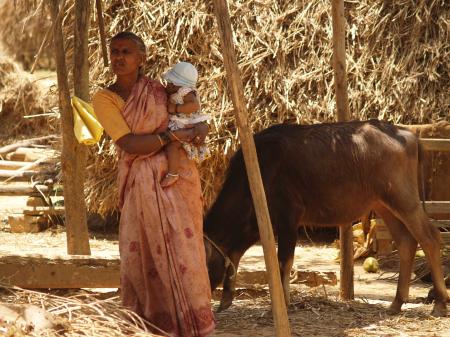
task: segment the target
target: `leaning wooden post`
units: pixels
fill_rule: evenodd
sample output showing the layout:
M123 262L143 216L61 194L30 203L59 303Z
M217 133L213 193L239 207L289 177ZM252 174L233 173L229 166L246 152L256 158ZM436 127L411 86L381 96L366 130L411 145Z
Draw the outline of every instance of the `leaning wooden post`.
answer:
M53 36L54 45L56 57L58 86L59 92L59 103L61 112L62 144L61 164L63 176L65 209L65 220L67 235L67 254L90 255L89 240L86 219L86 208L84 196L84 174L86 159L86 148L78 143L74 135L73 128L74 123L72 110L70 102L70 94L67 76L62 28L62 15L58 16L59 10L65 10L59 8L60 0L51 0L50 5L52 18L55 22ZM80 49L76 53L84 53Z
M332 7L333 44L333 57L334 83L336 99L337 113L337 121L349 121L348 95L347 90L346 61L345 56L345 29L344 0L332 0ZM353 235L351 226L340 226L340 297L343 299L354 299L353 271Z
M232 32L231 23L226 0L214 0L214 7L219 29L222 47L222 53L226 70L228 84L230 88L231 96L235 110L235 115L237 124L251 192L256 213L260 236L263 248L272 303L276 333L277 337L288 337L291 335L285 302L281 282L280 272L276 254L275 243L263 185L259 168L257 155L252 132L248 125L247 118L247 112L243 94L243 86L237 64L232 38Z

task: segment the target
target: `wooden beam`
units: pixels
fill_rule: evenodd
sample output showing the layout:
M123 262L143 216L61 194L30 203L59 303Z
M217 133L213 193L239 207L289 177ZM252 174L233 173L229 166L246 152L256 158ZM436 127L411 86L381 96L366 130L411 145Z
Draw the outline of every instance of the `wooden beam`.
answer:
M449 214L450 216L450 201L425 201L424 203L427 214Z
M337 118L338 122L349 120L348 96L347 89L346 61L345 48L345 29L344 0L332 0L332 16L333 38L333 59L334 81L337 111ZM340 227L340 297L347 300L354 298L353 244L353 234L351 225L344 225Z
M73 130L74 121L72 109L70 101L70 94L67 76L67 71L65 57L64 39L62 29L62 16L58 16L60 0L51 0L50 5L53 22L56 22L54 26L53 39L56 57L58 86L59 92L59 101L61 116L63 143L61 158L61 163L64 185L64 196L66 212L67 250L69 254L90 254L86 220L84 196L83 185L85 181L80 181L79 174L76 170L80 168L79 158L79 154L83 146L77 143ZM77 14L79 10L76 4L76 14L75 21L81 20ZM78 54L84 51L76 49Z
M113 288L120 287L120 264L119 257L94 257L78 255L53 257L41 255L28 255L24 256L14 255L8 255L4 256L0 256L0 282L4 284L26 288Z
M433 225L434 226L440 228L446 228L450 229L450 220L436 220L432 219L430 220Z
M21 161L16 161L0 160L0 170L16 170L20 168L21 168L29 163Z
M424 138L420 138L419 140L422 145L424 150L433 151L437 151L446 152L450 151L450 139L440 139Z
M26 180L37 174L41 173L40 171L30 170L24 170L26 171L20 170L4 170L0 169L0 179L3 178L12 178L17 180L21 179L21 180L25 179Z
M34 138L33 138L17 142L17 143L7 145L0 148L0 156L2 157L9 153L14 151L18 148L21 147L25 147L29 146L33 144L37 144L48 140L55 140L59 138L55 135L50 135L46 136Z
M108 55L106 43L106 37L104 21L103 14L102 4L102 0L96 0L96 9L97 13L98 23L100 38L100 43L101 43L104 66L107 67L109 66Z
M14 161L20 161L31 162L40 161L38 162L48 161L52 158L57 158L57 151L52 149L39 148L29 147L19 147L13 152L8 153L5 157L7 160Z
M42 206L40 207L35 207L32 209L23 209L22 213L25 215L30 215L34 216L43 215L64 215L65 211L64 207L52 207Z
M43 192L41 193L47 194L49 190L48 186L43 185L39 185L36 187L31 186L28 184L26 185L1 185L0 188L0 195L5 196L12 196L29 195L33 193L37 192L37 188Z
M441 232L442 246L445 247L450 246L450 232Z
M276 334L279 337L288 337L291 335L283 291L281 284L280 270L276 254L275 243L266 198L259 168L257 155L252 132L248 125L245 100L243 95L244 91L239 69L237 63L232 36L232 28L226 0L214 0L213 2L221 40L222 51L229 89L235 110L234 111L239 132L239 136L243 153L252 196L256 214L260 237L263 248L269 286L272 301L272 305Z

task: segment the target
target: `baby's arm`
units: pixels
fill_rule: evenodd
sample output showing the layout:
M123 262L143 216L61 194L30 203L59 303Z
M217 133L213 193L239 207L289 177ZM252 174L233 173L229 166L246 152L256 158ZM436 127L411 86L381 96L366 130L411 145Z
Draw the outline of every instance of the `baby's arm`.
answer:
M178 104L178 105L171 103L169 103L168 108L169 113L176 113L191 114L198 111L200 108L200 104L196 95L192 92L187 93L183 98L184 103L182 104Z

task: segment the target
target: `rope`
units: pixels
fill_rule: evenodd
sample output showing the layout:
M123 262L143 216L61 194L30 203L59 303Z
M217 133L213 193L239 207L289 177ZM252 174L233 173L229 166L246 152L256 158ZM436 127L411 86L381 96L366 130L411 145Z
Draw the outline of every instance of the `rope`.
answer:
M230 265L231 265L233 273L231 277L231 279L234 279L236 276L236 268L235 266L229 257L222 251L218 245L211 240L206 234L203 234L204 238L221 254L224 259L224 265L227 270Z

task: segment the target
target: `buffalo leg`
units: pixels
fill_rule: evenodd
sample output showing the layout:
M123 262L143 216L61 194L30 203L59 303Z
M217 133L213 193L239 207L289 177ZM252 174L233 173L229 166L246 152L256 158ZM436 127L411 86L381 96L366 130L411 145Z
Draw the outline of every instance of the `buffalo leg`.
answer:
M395 242L398 249L400 260L400 268L397 289L395 297L389 309L390 312L395 314L400 312L402 304L408 300L411 276L414 260L415 252L417 248L417 242L407 229L404 224L387 209L383 207L376 210L379 215L383 218Z
M223 283L223 291L221 301L218 309L216 310L219 312L225 310L231 306L235 293L237 271L240 260L243 255L245 251L236 251L228 255L231 261L234 265L235 269L230 265L226 271L225 277Z
M278 235L278 256L280 271L281 278L284 294L286 305L289 305L290 301L290 275L291 269L293 265L295 249L297 238L297 229L295 228L291 231L288 230L284 231L280 231Z
M425 254L428 264L430 268L434 286L436 293L436 298L434 307L432 313L432 315L440 317L445 317L447 313L446 308L446 303L450 300L446 289L440 256L440 250L441 242L439 230L431 225L427 216L422 207L422 205L418 204L415 210L402 214L406 226L419 243Z

